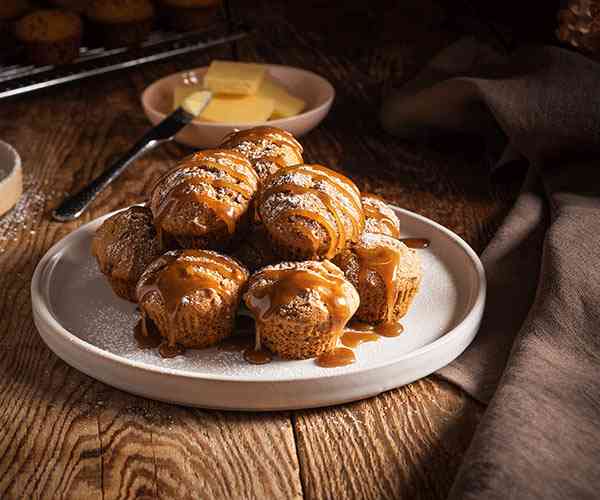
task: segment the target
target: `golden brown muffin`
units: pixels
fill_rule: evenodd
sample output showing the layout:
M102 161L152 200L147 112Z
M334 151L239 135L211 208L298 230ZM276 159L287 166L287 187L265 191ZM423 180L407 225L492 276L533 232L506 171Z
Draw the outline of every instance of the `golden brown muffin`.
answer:
M53 65L68 64L78 57L81 44L82 30L81 20L77 14L60 10L37 10L19 20L16 26L16 37L24 45L28 60L32 63L38 65Z
M150 0L92 0L86 10L86 16L89 21L94 42L105 47L111 48L137 45L146 39L152 28L154 16L154 7Z
M104 221L94 236L92 243L92 253L96 257L101 272L106 275L115 293L122 298L135 302L136 298L135 290L139 278L147 266L164 252L162 248L153 225L151 211L145 207L135 206L118 213Z
M419 288L422 273L418 254L396 239L384 234L368 233L364 232L358 243L352 244L333 260L344 272L346 277L358 290L360 297L360 306L354 316L358 320L374 324L395 322L405 315Z
M363 209L365 216L365 227L364 232L371 233L379 233L386 234L395 238L400 238L400 222L394 211L384 200L377 196L372 194L363 194L362 199Z
M300 143L287 131L273 127L263 126L232 133L225 138L220 147L236 149L249 159L263 183L267 177L283 167L301 164L303 163L303 149Z
M236 151L215 149L198 152L182 160L176 168L170 171L157 182L150 195L150 207L154 216L157 229L173 236L183 248L208 248L219 249L227 246L233 241L237 227L243 228L247 222L249 204L258 188L258 178L248 160Z
M350 180L341 174L320 165L301 165L282 168L268 178L258 197L257 204L258 215L264 224L274 249L284 260L295 260L333 258L351 242L357 241L364 227L364 218L359 190Z
M252 272L253 272L267 265L276 263L280 260L273 250L264 226L259 223L252 224L247 232L233 251L232 255L241 262Z
M334 349L347 323L359 306L359 296L354 287L346 280L342 271L329 261L307 261L303 262L287 262L265 267L250 278L247 291L244 295L244 301L256 321L257 348L263 345L268 349L286 359L304 359L314 357Z
M247 270L233 259L213 251L201 250L179 250L167 252L149 265L138 282L137 291L138 303L144 318L150 318L171 347L178 345L191 348L203 348L213 345L233 333L237 308L241 297L241 291L250 275Z
M221 0L157 0L159 19L165 22L166 26L171 29L177 31L191 31L200 30L208 26L215 18L221 4Z

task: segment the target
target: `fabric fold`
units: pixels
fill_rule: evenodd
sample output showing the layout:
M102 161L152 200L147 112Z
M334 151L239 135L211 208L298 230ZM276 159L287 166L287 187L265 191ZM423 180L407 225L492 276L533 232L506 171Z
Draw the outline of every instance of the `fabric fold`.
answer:
M489 403L451 492L451 498L597 498L600 490L600 98L600 65L578 54L556 48L525 48L508 58L494 56L492 50L482 47L472 38L446 50L434 60L435 71L425 70L421 77L384 103L382 122L390 132L404 138L448 131L476 132L491 140L506 139L505 159L523 156L529 164L529 175L516 204L481 257L488 277L488 299L480 332L468 351L439 373L457 384L478 399ZM468 68L452 60L466 51L472 64ZM442 71L438 68L459 68L458 72Z

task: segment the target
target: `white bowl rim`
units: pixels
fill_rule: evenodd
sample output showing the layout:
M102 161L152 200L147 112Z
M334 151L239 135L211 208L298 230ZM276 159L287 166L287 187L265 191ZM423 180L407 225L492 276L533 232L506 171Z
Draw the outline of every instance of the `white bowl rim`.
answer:
M184 378L211 380L226 382L285 383L297 381L297 377L281 377L258 380L249 376L239 376L233 379L209 373L155 366L144 362L127 359L100 348L78 337L63 327L51 312L44 293L50 275L44 272L46 268L56 256L69 242L78 231L107 218L127 207L104 215L85 224L53 245L39 262L34 272L31 283L31 299L34 318L38 317L55 333L84 350L113 362L137 369ZM393 365L409 359L420 357L449 343L453 342L462 335L468 334L470 326L475 321L479 323L483 314L486 298L486 280L484 268L479 258L472 248L458 235L440 224L424 216L390 204L393 209L401 213L431 225L443 233L466 254L472 264L477 276L476 290L471 299L467 312L458 324L436 340L420 348L388 361L374 365L359 372L366 373ZM314 375L303 377L300 380L321 380L347 376L347 373L337 373L330 375Z
M312 71L302 68L277 64L261 64L268 68L282 68L305 73L316 79L321 80L327 89L328 95L324 102L316 106L291 117L277 119L257 122L224 122L194 121L191 125L212 128L220 128L224 127L231 128L241 127L246 128L250 126L271 126L283 128L288 124L296 120L314 115L331 106L335 98L336 92L332 84L324 77ZM146 104L147 100L146 97L153 87L157 87L165 81L179 75L196 71L206 70L209 66L202 66L173 73L155 81L144 89L141 96L141 101L143 107L158 115L163 119L168 115L157 109Z
M4 149L8 152L11 157L12 162L7 170L7 178L0 178L0 184L6 182L10 176L11 173L18 169L22 166L22 161L20 155L14 147L8 143L4 141L0 140L0 148Z

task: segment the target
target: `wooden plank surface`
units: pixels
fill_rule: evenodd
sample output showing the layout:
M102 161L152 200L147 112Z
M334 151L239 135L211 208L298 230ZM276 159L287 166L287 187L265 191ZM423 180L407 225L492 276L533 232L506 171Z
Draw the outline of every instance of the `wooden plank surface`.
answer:
M0 220L0 498L298 498L444 498L483 408L456 388L434 377L365 401L339 407L287 413L248 414L193 410L138 398L103 385L67 366L47 350L38 336L31 318L29 284L35 264L52 244L84 222L116 208L143 199L154 180L188 150L177 145L168 145L139 160L94 206L79 222L67 224L52 223L48 214L67 191L79 188L100 172L107 162L124 151L148 126L139 104L139 92L154 79L228 55L226 48L202 54L0 103L0 138L13 144L23 156L27 191L19 209ZM430 25L380 46L336 50L286 20L283 7L264 1L242 4L248 19L264 27L257 37L239 46L243 59L289 64L316 70L332 81L338 93L334 108L322 126L302 139L308 159L336 167L351 176L363 190L379 193L395 203L425 215L455 230L479 251L486 244L510 203L510 194L489 189L480 151L469 142L449 141L420 145L399 142L379 129L375 114L381 97L392 81L407 79L437 49L456 36ZM414 27L416 20L408 17L403 21Z

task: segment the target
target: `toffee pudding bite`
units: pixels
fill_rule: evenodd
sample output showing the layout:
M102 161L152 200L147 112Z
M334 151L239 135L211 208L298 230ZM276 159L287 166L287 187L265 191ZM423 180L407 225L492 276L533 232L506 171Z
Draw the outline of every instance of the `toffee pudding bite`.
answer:
M225 248L233 241L237 227L246 225L248 221L248 208L258 188L258 177L247 159L235 150L214 149L202 151L183 159L176 168L170 171L159 180L151 192L149 205L154 216L154 223L161 235L171 236L184 248L205 248L220 249Z
M180 352L180 348L204 348L214 345L233 333L242 290L249 276L248 271L232 258L209 250L178 250L167 252L149 265L140 278L137 285L137 296L142 318L142 330L148 331L148 320L152 321L165 341L161 346L161 354L166 357Z
M359 242L351 245L333 260L343 271L346 277L356 288L360 296L360 306L355 315L355 319L371 324L388 325L379 327L375 330L385 336L394 336L393 327L407 312L419 288L422 274L420 260L416 252L394 238L384 234L363 233Z
M376 195L372 194L363 194L361 199L365 217L365 232L370 233L379 233L386 234L395 238L400 238L400 223L398 218L393 210L383 199Z
M308 260L331 259L352 242L358 241L364 227L364 217L359 190L350 180L341 174L321 165L299 165L280 169L268 178L258 197L257 212L266 229L275 251L281 258L289 260Z
M262 182L281 168L303 163L303 146L287 131L273 127L262 126L232 133L223 140L220 147L235 149L249 159Z
M254 317L256 324L256 344L255 351L260 351L263 346L285 359L303 359L312 358L334 350L339 339L343 335L344 328L359 306L359 295L350 282L346 280L342 271L329 261L307 261L303 262L285 262L263 268L251 277L243 301Z
M120 297L136 303L136 285L145 268L164 252L163 248L158 238L152 222L152 214L148 208L140 206L134 206L120 212L105 220L96 233L92 242L92 254L96 257L100 270L107 278L114 292Z

